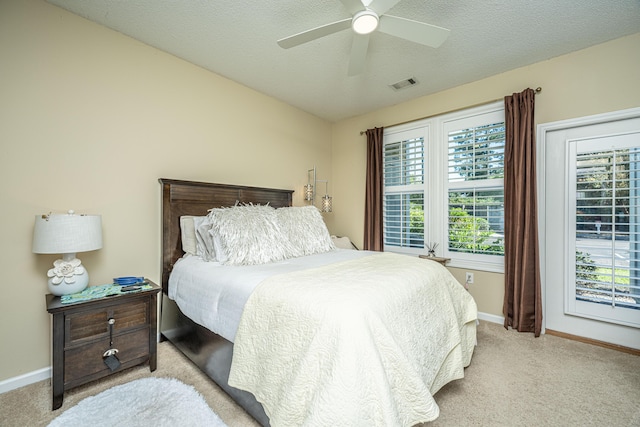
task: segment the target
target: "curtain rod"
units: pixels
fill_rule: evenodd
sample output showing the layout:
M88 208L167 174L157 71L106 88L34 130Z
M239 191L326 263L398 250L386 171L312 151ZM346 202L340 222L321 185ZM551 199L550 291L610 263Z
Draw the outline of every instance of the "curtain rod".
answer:
M456 112L467 109L478 107L500 101L504 100L504 97L500 98L494 99L493 100L487 101L469 106L459 108L427 116L406 121L386 126L384 127L390 127L397 126L409 123L420 120L428 119L433 117ZM542 91L542 87L538 87L534 90L534 94L538 94ZM360 135L364 135L367 131L360 131Z

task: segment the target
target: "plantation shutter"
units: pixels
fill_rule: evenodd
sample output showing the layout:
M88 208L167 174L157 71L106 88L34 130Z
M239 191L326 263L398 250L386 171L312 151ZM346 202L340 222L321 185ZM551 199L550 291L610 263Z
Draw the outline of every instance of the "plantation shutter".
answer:
M384 229L384 245L402 248L424 248L424 222L425 200L424 188L425 178L425 149L423 137L416 137L388 143L384 145L383 178L385 193L383 207Z
M624 147L619 149L593 150L576 153L575 192L575 276L576 280L575 297L579 301L584 301L616 307L640 309L640 214L639 210L640 194L640 147Z

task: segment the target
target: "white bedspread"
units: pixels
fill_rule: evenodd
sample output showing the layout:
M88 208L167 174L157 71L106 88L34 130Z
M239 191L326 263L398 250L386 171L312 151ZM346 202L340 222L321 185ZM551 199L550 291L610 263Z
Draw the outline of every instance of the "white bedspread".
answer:
M463 377L463 367L469 364L475 340L476 305L472 298L444 267L437 263L402 255L381 253L358 259L271 277L259 284L247 301L236 336L229 385L252 392L263 405L272 426L409 426L438 418L439 408L431 395L449 381Z

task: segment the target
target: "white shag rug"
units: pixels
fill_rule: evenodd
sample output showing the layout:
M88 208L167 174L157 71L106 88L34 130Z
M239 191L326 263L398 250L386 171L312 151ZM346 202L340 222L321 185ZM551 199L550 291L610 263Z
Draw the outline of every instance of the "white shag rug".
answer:
M204 399L194 388L175 379L159 378L144 378L114 387L96 395L86 398L73 407L64 412L50 423L48 427L70 427L79 426L101 427L124 426L134 427L191 426L222 427L226 426L218 416L212 411Z

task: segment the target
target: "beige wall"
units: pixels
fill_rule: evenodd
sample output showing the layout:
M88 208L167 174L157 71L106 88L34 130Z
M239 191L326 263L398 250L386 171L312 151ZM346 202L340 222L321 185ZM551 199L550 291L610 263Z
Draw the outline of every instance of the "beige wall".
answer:
M391 125L433 115L501 98L529 87L534 88L541 86L544 90L536 98L536 124L544 123L640 106L640 33L637 34L508 72L428 96L334 124L332 132L332 179L335 184L334 205L335 220L333 230L337 234L351 236L358 246L362 244L364 203L366 138L358 133L369 128ZM480 312L502 317L503 274L477 272L470 290L477 302ZM451 269L458 280L464 282L464 269Z
M108 283L114 276L143 275L158 281L160 274L160 177L295 189L294 204L303 204L299 193L306 182L306 171L315 165L328 176L331 169L331 124L325 121L69 13L39 0L0 0L0 203L0 254L2 277L0 284L0 381L50 366L50 317L45 309L46 273L56 256L31 254L31 242L35 214L72 210L103 215L104 249L79 255L87 267L93 284Z

